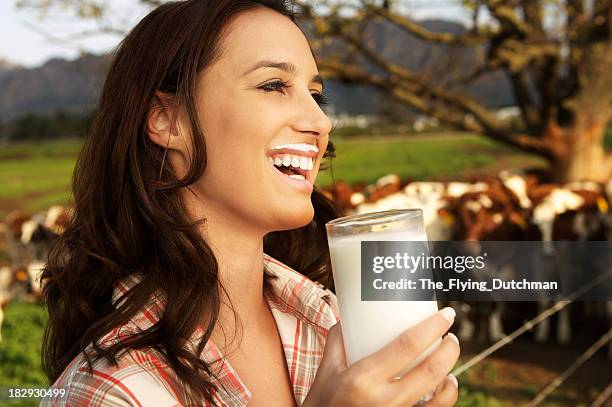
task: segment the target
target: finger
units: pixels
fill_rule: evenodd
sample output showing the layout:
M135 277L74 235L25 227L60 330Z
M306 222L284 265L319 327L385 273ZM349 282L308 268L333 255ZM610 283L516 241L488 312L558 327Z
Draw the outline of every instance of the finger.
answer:
M458 340L454 334L448 333L444 338L441 345L429 356L399 380L391 383L389 394L394 401L399 400L406 403L413 402L441 382L454 366L458 358L460 351Z
M444 334L454 322L455 312L451 307L447 307L416 324L401 334L380 350L369 356L357 362L356 365L360 365L364 370L372 373L372 376L387 380L394 378L422 353Z
M420 398L424 400L422 401L428 402L433 399L435 395L440 393L447 383L448 376L436 386L436 388L429 391L423 396Z
M458 399L458 384L457 380L453 374L449 374L446 378L438 387L433 397L426 405L428 407L444 407L453 406Z
M330 368L342 370L346 369L347 365L345 351L342 334L341 323L337 322L329 331L327 337L322 360L319 368L325 369Z
M426 402L427 402L433 399L434 395L435 395L442 391L442 390L446 384L446 382L448 376L436 386L436 388L429 391L421 398Z

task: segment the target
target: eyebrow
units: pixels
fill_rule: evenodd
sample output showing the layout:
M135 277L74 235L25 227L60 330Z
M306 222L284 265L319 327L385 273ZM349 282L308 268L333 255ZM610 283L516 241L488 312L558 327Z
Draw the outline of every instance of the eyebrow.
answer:
M241 76L245 76L248 74L258 69L263 68L276 68L291 74L295 73L297 69L296 66L288 62L279 62L267 60L263 60L256 63L245 71ZM324 86L323 78L318 73L312 77L311 82L314 82Z

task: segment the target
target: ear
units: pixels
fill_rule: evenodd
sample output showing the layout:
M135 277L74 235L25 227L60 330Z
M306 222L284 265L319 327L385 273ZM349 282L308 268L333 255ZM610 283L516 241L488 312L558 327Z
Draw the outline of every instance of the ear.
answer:
M176 105L174 96L165 94L157 90L151 105L147 119L147 131L149 139L156 144L166 149L184 150L185 144L179 131L178 123L173 122L176 116L178 121L178 111L176 111Z

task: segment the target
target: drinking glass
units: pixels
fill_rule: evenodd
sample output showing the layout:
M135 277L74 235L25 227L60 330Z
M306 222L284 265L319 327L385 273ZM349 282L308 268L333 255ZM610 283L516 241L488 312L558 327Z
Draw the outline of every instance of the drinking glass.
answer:
M361 242L367 241L390 242L424 242L419 249L419 253L410 253L414 255L422 255L422 247L429 254L426 234L421 209L402 209L353 215L336 219L326 224L334 281L342 325L342 331L347 361L349 365L377 351L410 327L438 311L438 306L434 295L431 301L410 300L418 297L418 290L412 292L406 291L401 294L403 300L362 301ZM442 342L441 337L415 360L408 364L402 372L397 372L400 376L406 373L431 353ZM384 242L373 248L380 247L381 253L387 250ZM406 243L406 248L416 247Z

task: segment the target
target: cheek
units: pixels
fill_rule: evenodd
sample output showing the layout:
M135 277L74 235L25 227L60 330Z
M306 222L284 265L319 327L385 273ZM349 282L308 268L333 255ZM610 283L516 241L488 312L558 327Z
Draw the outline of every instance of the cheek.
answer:
M251 109L242 109L240 104L226 104L211 110L208 119L204 118L203 128L208 160L207 166L214 168L224 168L233 173L232 169L245 169L254 164L254 160L261 159L265 144L265 134L271 131L258 111Z
M313 181L316 181L320 168L321 165L323 161L323 156L325 153L328 143L326 142L320 146L322 150L320 151L318 156L317 159L316 165L314 166L312 175L313 177Z

